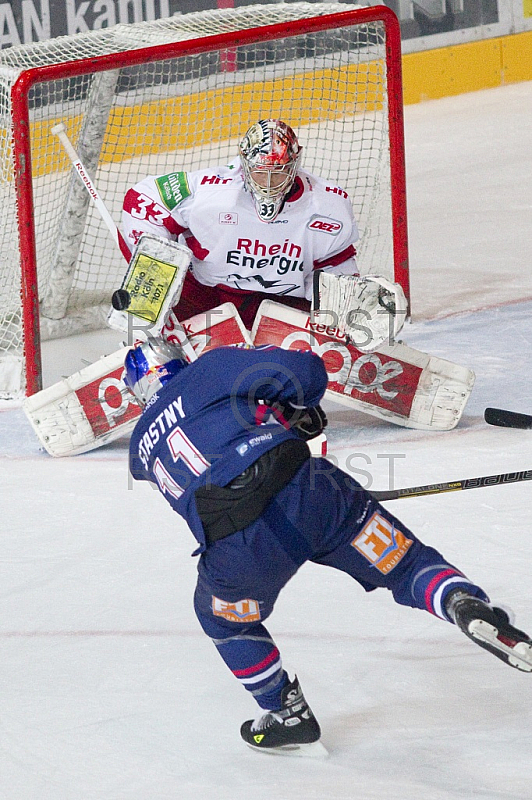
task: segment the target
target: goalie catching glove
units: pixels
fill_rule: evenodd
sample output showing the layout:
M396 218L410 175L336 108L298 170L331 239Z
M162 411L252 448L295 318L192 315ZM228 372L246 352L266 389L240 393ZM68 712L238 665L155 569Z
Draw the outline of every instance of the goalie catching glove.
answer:
M311 440L322 434L328 423L327 417L321 406L309 407L297 407L290 404L284 405L279 403L273 403L270 407L274 416L285 428L293 430L299 437L305 441Z
M384 344L392 344L405 322L407 311L407 303L402 287L380 276L372 275L361 277L350 275L337 275L318 270L314 276L313 313L319 312L319 321L329 326L336 327L340 335L346 335L356 348L363 352L372 352Z

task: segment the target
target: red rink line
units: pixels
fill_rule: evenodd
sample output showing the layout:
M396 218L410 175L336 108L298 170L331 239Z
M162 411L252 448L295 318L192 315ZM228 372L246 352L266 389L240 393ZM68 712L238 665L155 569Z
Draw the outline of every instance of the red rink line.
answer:
M532 294L531 296L523 297L516 299L499 302L491 304L481 305L477 307L439 314L435 316L419 317L413 316L412 322L417 323L437 322L455 317L469 315L489 310L492 310L522 303L532 302Z
M201 630L196 632L192 631L162 630L158 631L142 630L133 630L127 631L113 630L99 631L93 630L55 631L0 631L0 638L56 638L63 637L67 638L78 637L144 637L188 637L205 636Z
M104 638L118 637L122 638L161 637L205 639L205 635L199 627L197 631L70 631L0 632L0 639L13 638L17 639L76 638ZM277 631L275 638L286 641L300 641L304 642L315 641L320 644L331 642L355 646L365 645L374 648L376 653L381 651L383 643L389 642L388 638L384 635L365 633L359 630L351 634L322 629L314 631ZM435 649L436 654L429 655L425 654L424 659L439 660L443 657L440 652L441 640L435 635L414 638L410 635L394 635L393 643L396 649L405 646L412 648L418 640ZM458 641L452 645L452 650L447 649L445 658L464 658L460 651L462 641ZM451 643L447 643L448 649Z
M17 639L58 638L80 638L84 637L93 638L129 637L133 638L148 637L198 638L205 640L205 635L198 625L197 630L132 630L126 631L115 630L99 631L93 630L59 631L0 631L0 639L13 638ZM313 640L319 641L372 642L380 644L388 640L384 635L363 635L359 630L354 634L319 630L313 631L289 631L278 631L275 636L280 640L300 640L304 641ZM411 643L413 636L394 636L394 643L402 642ZM430 641L437 642L436 638Z

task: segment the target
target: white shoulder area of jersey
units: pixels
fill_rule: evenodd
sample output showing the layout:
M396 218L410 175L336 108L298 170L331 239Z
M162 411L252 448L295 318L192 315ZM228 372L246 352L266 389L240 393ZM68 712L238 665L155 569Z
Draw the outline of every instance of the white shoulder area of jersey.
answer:
M161 176L155 175L149 175L145 176L140 180L132 187L135 191L140 192L144 190L150 189L156 186L156 181Z
M299 175L307 190L307 213L311 214L308 226L321 239L324 234L328 234L325 238L330 239L328 251L333 253L343 241L353 242L357 241L359 236L357 224L354 216L351 200L345 190L316 176L300 171Z
M342 206L348 205L351 208L351 201L347 192L345 189L331 181L323 179L322 177L309 173L303 170L299 170L298 174L303 181L305 189L311 191L317 196L327 196L327 202Z
M137 191L146 190L155 188L164 195L168 192L173 195L178 187L177 195L184 199L194 192L199 186L225 184L238 176L238 180L242 181L242 172L239 158L225 165L215 165L197 170L189 171L176 169L163 175L149 175L142 178L133 188Z
M242 184L242 171L239 158L237 158L227 164L223 165L215 165L191 172L187 173L187 177L191 191L196 192L198 188L203 187L209 188L217 186L223 186L234 183L238 184Z

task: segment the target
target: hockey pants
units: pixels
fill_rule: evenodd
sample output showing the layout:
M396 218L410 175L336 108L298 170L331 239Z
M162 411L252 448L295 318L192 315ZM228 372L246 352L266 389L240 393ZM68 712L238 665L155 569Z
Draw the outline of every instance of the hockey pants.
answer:
M281 691L287 679L278 649L263 623L271 613L280 591L306 560L332 567L350 575L368 592L380 587L389 589L397 603L428 611L448 621L443 603L449 590L461 587L486 600L486 594L432 547L424 545L416 536L347 474L324 459L309 459L269 505L261 517L250 526L210 545L200 558L195 596L195 609L202 628L214 642L225 663L262 708L272 710L279 708Z

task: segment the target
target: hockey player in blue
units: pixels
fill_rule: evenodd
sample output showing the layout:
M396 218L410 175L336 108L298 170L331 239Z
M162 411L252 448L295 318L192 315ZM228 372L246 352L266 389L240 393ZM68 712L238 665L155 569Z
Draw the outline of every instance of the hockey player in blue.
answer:
M380 587L389 589L397 603L424 610L459 626L468 637L512 667L532 673L532 639L512 625L507 612L491 605L485 592L435 550L424 543L348 475L323 458L311 458L307 441L322 432L327 420L320 406L328 378L321 358L309 351L289 351L273 347L253 349L223 348L211 350L189 365L179 347L155 338L127 352L125 382L144 409L130 441L130 468L134 478L154 482L173 509L185 519L198 542L198 578L194 601L199 622L236 678L252 694L261 709L257 719L244 722L240 732L246 743L258 750L302 755L326 752L320 742L320 728L301 691L297 677L290 679L283 667L278 648L264 625L283 586L307 560L347 572L368 592Z

